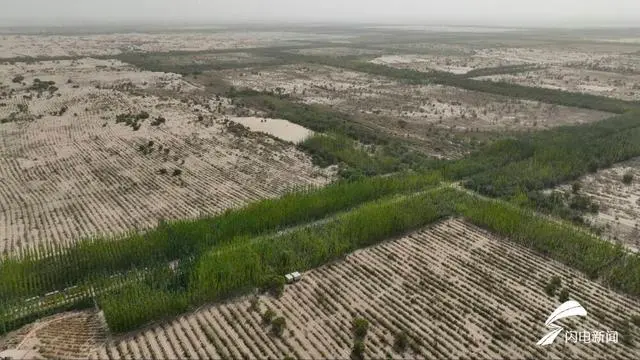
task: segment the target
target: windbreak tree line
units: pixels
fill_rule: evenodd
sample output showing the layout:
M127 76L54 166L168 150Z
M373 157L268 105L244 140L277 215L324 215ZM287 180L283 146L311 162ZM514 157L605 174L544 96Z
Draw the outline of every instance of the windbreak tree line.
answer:
M1 307L12 308L24 303L25 299L38 298L48 293L65 290L77 286L86 297L92 287L98 288L111 287L112 277L124 277L167 266L170 261L180 260L180 264L186 264L201 253L233 241L239 241L242 236L254 236L314 221L351 208L360 204L387 196L412 193L435 186L441 181L439 173L404 174L382 178L369 178L354 182L340 182L321 188L296 191L276 199L269 199L253 203L237 210L230 210L220 215L191 220L169 222L161 221L157 227L142 234L130 233L116 239L102 238L82 240L69 247L45 245L38 248L25 250L17 257L5 256L0 263L0 322L3 318Z
M154 320L176 315L201 304L251 292L254 288L264 288L272 279L293 271L305 271L337 259L357 249L373 245L385 240L425 226L450 216L461 216L473 223L574 268L615 289L633 296L640 296L640 256L626 251L623 247L609 243L569 225L540 217L533 212L505 202L484 198L448 187L441 187L408 196L398 196L371 202L320 225L299 228L283 234L261 236L256 238L245 237L205 252L180 274L180 281L157 281L131 285L134 289L106 294L101 300L107 321L117 331L131 330Z

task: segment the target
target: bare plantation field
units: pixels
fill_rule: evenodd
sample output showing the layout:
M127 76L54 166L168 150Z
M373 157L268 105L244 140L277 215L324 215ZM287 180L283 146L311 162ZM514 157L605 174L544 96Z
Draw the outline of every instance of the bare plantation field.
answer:
M195 87L174 74L143 72L118 62L87 60L69 62L5 65L1 71L10 84L4 86L0 100L0 198L0 253L11 253L21 248L48 242L62 244L98 234L115 234L156 225L159 219L189 218L239 206L256 199L276 196L299 186L327 184L332 175L313 167L308 157L290 144L236 127L222 114L231 106L227 100L212 101L208 106L198 106L172 99L146 95L146 91L162 89L189 93ZM17 74L25 77L20 83L10 82Z
M296 43L301 44L305 42L319 40L333 41L348 40L347 36L286 32L238 32L221 31L217 32L190 32L155 34L141 33L106 34L77 36L53 35L0 35L0 58L25 57L118 55L125 52L133 52L201 51L205 50L262 47Z
M603 235L611 241L618 242L635 251L640 251L640 157L632 160L618 164L609 169L604 169L580 179L581 188L580 192L589 196L599 204L599 214L588 216L592 222L604 229ZM564 191L571 191L571 185L566 185L558 188ZM625 174L629 180L625 182Z
M251 297L205 307L197 311L111 340L88 351L86 346L78 355L98 359L199 358L348 358L354 343L353 320L359 317L369 322L369 328L364 343L364 358L447 358L465 356L476 358L637 358L640 354L637 348L630 347L621 340L619 344L565 344L562 334L554 345L544 349L534 344L547 332L543 322L560 302L557 297L547 295L544 289L551 276L559 276L571 299L579 301L590 314L585 318L562 322L569 329L580 331L617 330L628 338L640 334L639 328L625 326L630 316L640 311L640 306L632 299L619 295L557 263L459 220L447 220L432 227L349 255L343 260L305 273L300 283L288 286L280 299L260 295L257 302ZM268 309L285 320L282 336L275 336L273 326L264 323L264 314ZM63 354L74 351L69 343L61 342L53 347L41 346L40 352ZM87 332L98 343L108 338L105 332L95 331L95 322L87 321ZM20 343L28 329L7 338L10 343ZM406 336L406 348L395 345L400 334ZM28 342L23 342L22 350L29 350ZM84 317L94 318L90 312ZM43 329L39 333L52 333Z

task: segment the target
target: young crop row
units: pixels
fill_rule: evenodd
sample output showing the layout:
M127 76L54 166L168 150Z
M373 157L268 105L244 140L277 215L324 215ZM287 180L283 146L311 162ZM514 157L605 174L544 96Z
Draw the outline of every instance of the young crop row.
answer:
M24 299L82 284L90 284L101 278L147 268L166 267L170 261L190 259L203 251L232 241L239 236L253 236L320 219L331 214L348 209L359 204L386 196L423 190L439 183L440 175L434 174L409 174L380 178L370 178L355 182L340 182L323 188L294 192L277 199L270 199L253 203L239 210L229 211L221 215L186 221L162 222L158 227L143 234L132 233L117 239L100 238L81 241L69 247L44 245L39 248L24 250L20 257L5 257L0 264L0 301L13 304Z
M241 237L224 246L216 247L206 253L187 270L187 286L181 290L154 284L155 292L146 288L133 290L106 295L100 302L106 304L103 308L106 319L113 331L125 331L133 329L153 320L183 312L185 296L194 306L205 302L218 300L256 288L272 287L283 281L283 274L296 270L301 271L319 266L355 250L426 225L450 215L451 204L435 202L434 195L437 189L421 193L396 197L364 205L321 225L299 228L283 234L256 238Z

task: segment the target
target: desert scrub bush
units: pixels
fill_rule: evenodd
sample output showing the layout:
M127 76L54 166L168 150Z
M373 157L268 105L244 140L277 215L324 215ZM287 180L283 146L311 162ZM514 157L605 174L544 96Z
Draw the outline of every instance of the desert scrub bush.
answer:
M558 300L562 303L563 303L569 300L569 295L570 297L569 291L567 288L563 288L560 292L558 296Z
M354 341L354 342L351 353L351 359L354 360L363 360L364 358L365 347L364 340L360 339L358 339Z
M261 315L263 323L267 325L271 324L276 315L274 311L270 309L267 308L263 314Z
M571 186L572 190L573 193L576 194L582 189L582 184L580 182L576 181L577 182L573 182Z
M366 319L360 318L354 318L352 326L352 330L356 338L362 338L366 337L369 327L369 323Z
M253 296L250 300L250 305L248 309L250 311L259 312L260 306L260 301L258 297L259 296Z
M632 315L630 318L631 323L635 325L636 327L640 327L640 314L635 314L637 315Z
M554 296L556 292L556 291L561 285L561 281L560 277L556 276L553 276L546 285L545 288L545 293L549 296Z
M22 75L16 75L16 76L12 78L12 82L14 83L18 83L18 84L23 82L24 80L24 76Z
M155 118L150 124L152 126L158 126L165 123L166 121L166 119L165 118L160 116L160 117Z
M632 172L628 172L623 175L622 182L627 185L629 185L633 182L634 176Z
M286 327L286 319L283 317L275 317L271 322L272 330L273 334L279 337L281 337L283 334Z
M393 349L398 353L404 353L406 350L409 344L409 339L407 334L403 331L396 334L394 338Z

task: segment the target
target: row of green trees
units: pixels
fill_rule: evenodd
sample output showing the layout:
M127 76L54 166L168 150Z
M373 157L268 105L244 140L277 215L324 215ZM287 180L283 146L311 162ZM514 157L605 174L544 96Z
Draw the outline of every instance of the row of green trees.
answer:
M564 223L546 219L537 215L531 210L520 208L506 202L483 199L466 194L458 193L454 199L447 199L450 203L454 204L455 212L477 225L507 238L539 253L548 256L584 273L591 279L596 279L618 291L634 296L640 296L640 255L628 251L621 245L605 241L591 234Z
M529 192L549 188L603 168L608 168L613 164L640 155L640 112L631 112L606 120L582 126L568 126L540 132L512 140L499 141L465 159L446 165L448 176L455 179L468 179L466 184L468 188L476 190L486 195L497 197L511 197L520 191Z
M15 305L27 298L38 297L50 292L63 290L73 286L88 286L114 275L123 275L133 272L165 266L171 261L178 260L184 261L212 248L225 244L240 236L254 236L321 219L332 214L347 210L362 203L390 195L411 193L437 185L441 179L438 173L406 174L381 178L369 178L354 182L339 182L322 188L297 191L278 198L259 201L237 210L230 210L220 215L191 220L162 222L155 228L143 233L131 233L118 238L99 238L83 240L69 247L45 245L39 248L25 250L17 257L4 257L0 264L0 302Z
M103 307L108 324L122 332L142 326L151 321L178 314L186 310L185 300L191 309L203 303L248 293L254 289L268 287L274 277L281 279L284 274L294 271L308 270L339 258L353 251L422 227L449 216L461 216L475 224L505 237L541 254L548 256L587 274L590 278L599 280L617 290L635 296L640 296L640 256L566 224L541 217L533 212L503 201L488 199L448 187L441 187L413 195L393 197L368 203L321 225L302 227L282 234L257 237L240 237L226 245L214 248L204 253L187 269L179 288L144 285L139 289L108 295L100 302L110 304Z
M156 281L152 284L133 284L125 290L105 295L100 301L105 317L111 328L120 331L132 330L154 320L181 313L185 310L185 298L193 308L205 302L214 301L249 292L253 289L269 287L275 277L281 279L285 273L307 270L339 258L355 250L424 226L451 214L451 204L439 204L433 200L436 189L412 195L403 195L371 202L320 225L297 228L283 234L258 237L238 237L226 245L214 247L198 258L194 265L184 271L189 274L186 288L173 288L161 285Z

